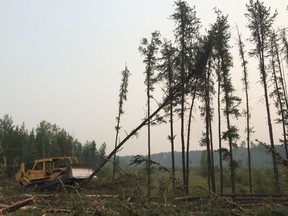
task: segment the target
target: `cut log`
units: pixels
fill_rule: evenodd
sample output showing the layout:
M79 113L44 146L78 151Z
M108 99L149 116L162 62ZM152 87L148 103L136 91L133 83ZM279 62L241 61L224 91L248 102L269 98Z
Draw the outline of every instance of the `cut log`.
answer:
M13 204L1 209L0 211L0 215L3 214L7 213L12 212L24 206L34 203L34 198L32 197L27 199L26 199L22 201L19 201Z
M105 194L99 195L101 194L97 195L90 195L88 194L84 196L87 196L85 197L92 198L117 198L120 196L118 195L111 195L107 194L106 196Z
M41 210L44 212L55 213L70 213L71 211L71 210L63 208L49 208Z

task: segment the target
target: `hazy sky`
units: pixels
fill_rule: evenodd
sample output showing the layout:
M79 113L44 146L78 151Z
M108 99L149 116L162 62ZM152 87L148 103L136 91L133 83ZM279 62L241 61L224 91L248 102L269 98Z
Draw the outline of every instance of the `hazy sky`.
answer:
M11 115L16 125L25 122L28 129L35 128L43 119L64 129L83 143L87 140L95 140L98 145L106 142L108 151L112 150L114 143L116 118L118 106L118 95L121 78L120 74L126 63L132 75L129 80L128 95L128 101L124 105L125 114L122 123L123 129L119 138L125 138L125 131L129 132L141 122L145 115L145 105L144 66L138 49L141 37L150 37L150 33L156 30L160 31L162 36L173 41L174 22L169 18L174 10L174 0L113 0L100 1L96 0L0 0L0 7L0 114L1 119L5 114ZM249 37L249 32L246 27L247 21L244 15L247 1L215 0L205 1L187 1L191 6L195 5L198 17L202 20L202 32L217 19L212 8L216 7L229 15L232 37L231 45L235 46L235 53L234 58L238 60L236 41L235 23L237 23L245 38ZM250 78L252 95L251 104L253 111L252 121L256 131L252 138L268 141L268 131L266 127L266 117L264 103L261 97L263 91L259 83L259 72L250 65L248 70L253 72ZM169 151L170 147L167 137L169 130L164 127L158 128L152 128L152 152ZM120 154L146 154L146 128L142 128L138 139L134 138L127 143ZM285 26L287 19L286 0L265 0L265 5L278 10L277 26ZM198 141L203 127L203 123L196 111L192 127L193 149L199 149ZM243 96L240 79L242 70L236 62L232 71L238 75L233 76L233 81L239 88L238 96ZM176 131L177 150L180 150L179 131ZM276 140L280 137L281 131L275 127ZM239 124L244 125L245 121L243 117ZM160 101L162 97L160 93L156 98Z

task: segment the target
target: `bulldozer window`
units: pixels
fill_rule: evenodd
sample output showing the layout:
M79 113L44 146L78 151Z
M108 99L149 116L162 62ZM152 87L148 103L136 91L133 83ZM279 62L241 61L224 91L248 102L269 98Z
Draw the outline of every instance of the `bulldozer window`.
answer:
M58 167L64 167L68 165L70 165L70 160L66 159L61 159L55 162L55 168Z
M43 170L43 163L41 162L39 163L38 163L34 166L34 170Z
M54 163L50 161L48 162L46 162L46 170L53 170L54 168Z

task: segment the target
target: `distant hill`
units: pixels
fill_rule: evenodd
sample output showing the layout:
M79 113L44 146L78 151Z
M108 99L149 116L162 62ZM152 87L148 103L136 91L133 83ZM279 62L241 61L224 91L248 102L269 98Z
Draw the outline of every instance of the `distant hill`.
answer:
M268 167L272 165L272 158L271 153L267 153L267 151L262 145L257 145L250 148L251 152L251 162L253 167ZM162 152L164 153L151 154L151 159L168 168L171 168L171 152ZM241 161L241 166L244 167L248 166L247 148L239 147L234 150L234 157L236 161ZM206 150L197 150L189 152L190 165L192 167L200 167L201 156ZM119 159L121 167L125 167L129 165L131 160L134 156L120 156ZM181 167L181 152L175 152L175 167ZM219 153L214 151L214 156L215 166L219 166ZM276 150L283 156L285 155L285 151L283 146L277 145Z

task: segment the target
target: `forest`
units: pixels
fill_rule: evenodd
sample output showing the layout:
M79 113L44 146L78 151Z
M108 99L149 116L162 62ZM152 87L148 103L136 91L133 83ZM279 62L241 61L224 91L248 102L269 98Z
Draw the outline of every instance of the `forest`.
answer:
M249 194L262 193L287 194L288 140L288 105L287 84L285 79L288 59L287 27L275 25L278 13L272 10L270 6L259 0L250 0L246 5L245 17L250 34L249 38L242 38L241 29L237 29L237 39L231 37L231 25L228 14L224 14L220 9L214 8L216 18L205 32L201 31L201 20L197 17L196 8L182 0L176 0L174 7L174 11L169 18L175 25L173 40L164 39L159 31L152 32L150 38L142 38L138 48L143 59L146 91L145 119L121 140L119 136L123 125L121 121L125 111L125 103L129 96L129 78L131 74L127 64L121 74L121 81L119 93L118 111L116 115L114 151L106 152L106 143L97 144L94 140L81 143L64 129L52 123L43 121L30 131L24 124L15 126L12 116L4 115L0 120L0 173L2 179L13 179L19 168L20 162L25 162L27 167L31 167L35 159L58 156L75 156L83 163L90 164L95 170L93 174L98 176L98 184L109 181L119 183L117 179L130 172L134 175L141 174L141 187L145 188L145 196L150 200L156 194L172 191L170 195L188 196L195 193L193 187L198 184L210 193L219 195L244 193ZM249 62L257 61L257 72L262 89L263 107L265 114L266 126L269 133L269 142L265 143L259 137L256 141L251 139L254 129L251 120L251 97L249 77L252 72ZM166 166L151 156L152 139L151 134L154 128L163 124L170 125L167 133L171 148L170 152L166 154L170 164ZM121 166L121 157L116 155L130 138L138 135L139 129L147 129L147 155L133 155L125 166ZM199 145L205 148L201 153L199 166L193 165L191 150L195 110L200 114L204 125ZM270 158L269 164L263 168L256 164L256 154L251 152L260 147L266 157ZM162 168L169 173L166 188L161 188L164 184L155 185L155 179L163 174L154 167ZM163 99L154 110L152 105L154 89L162 89ZM243 92L237 92L234 81L235 73L242 75L241 81ZM232 66L236 59L241 61L241 68L236 71ZM238 56L232 55L232 44L236 43L238 48ZM275 139L275 128L280 129L282 136L280 140ZM181 152L175 152L176 137L181 145ZM245 122L245 134L239 133L239 129ZM236 152L241 149L240 157ZM246 141L239 143L241 139Z

